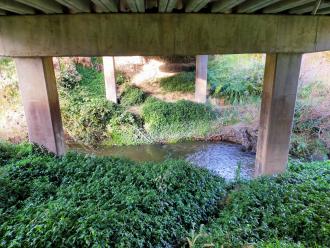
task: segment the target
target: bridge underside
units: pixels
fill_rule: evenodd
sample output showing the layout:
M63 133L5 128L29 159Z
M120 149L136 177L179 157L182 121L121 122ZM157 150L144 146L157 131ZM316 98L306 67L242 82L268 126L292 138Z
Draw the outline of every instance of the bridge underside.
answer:
M30 141L42 145L58 155L64 154L63 130L51 56L104 56L106 83L112 93L107 96L109 100L116 101L116 96L113 73L114 64L112 58L105 56L130 55L200 55L197 60L196 101L205 101L205 60L207 63L207 55L241 53L267 53L260 121L256 166L256 175L267 174L274 174L284 171L287 165L289 145L299 76L301 57L303 53L330 50L330 17L326 16L251 15L194 14L87 14L67 15L56 15L8 16L0 17L0 56L15 57L23 101L28 124Z

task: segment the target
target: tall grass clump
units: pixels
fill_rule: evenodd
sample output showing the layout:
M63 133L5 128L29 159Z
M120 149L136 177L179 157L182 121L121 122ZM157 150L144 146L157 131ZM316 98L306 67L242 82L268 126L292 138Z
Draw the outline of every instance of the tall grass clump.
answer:
M211 86L213 96L215 97L224 98L229 103L238 103L254 97L260 97L262 90L262 85L264 69L264 61L262 55L223 55L219 56L215 56L213 60L209 62L208 79Z
M60 158L41 152L30 146L20 147L14 147L4 144L0 144L1 163L0 172L0 247L173 247L185 239L186 232L194 225L198 225L209 220L215 211L219 200L223 199L225 192L225 182L221 179L202 169L194 167L186 162L170 160L160 163L150 163L138 164L128 160L112 158L106 158L70 153Z

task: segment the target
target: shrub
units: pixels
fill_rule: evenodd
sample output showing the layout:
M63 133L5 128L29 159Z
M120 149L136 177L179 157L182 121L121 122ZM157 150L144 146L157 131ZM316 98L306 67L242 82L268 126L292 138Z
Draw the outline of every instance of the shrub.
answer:
M188 123L191 122L210 121L216 119L216 114L209 105L201 104L183 100L173 103L166 102L157 100L150 98L144 105L142 111L142 116L145 122L149 128L154 129L171 125L180 125L184 126Z
M208 220L215 210L218 201L224 197L224 181L205 170L194 167L183 161L175 161L171 160L156 164L152 163L137 164L127 160L111 158L98 158L90 156L70 153L61 158L55 158L46 154L30 154L17 160L9 148L8 153L14 156L1 167L0 187L0 247L172 247L184 239L187 230Z
M195 88L195 73L193 72L182 72L173 76L167 77L160 79L160 85L163 90L170 92L176 91L181 92L194 92Z
M142 104L145 100L147 96L141 89L135 86L126 86L126 87L121 96L120 101L121 105L126 106L138 105Z
M130 81L128 77L123 73L121 72L117 72L116 75L116 84L120 85L124 85L124 84L129 82Z
M259 56L235 55L227 55L223 56L218 56L212 61L210 61L209 66L208 80L212 87L212 96L224 98L228 103L236 103L241 102L250 97L260 97L262 90L262 85L264 66L264 62Z
M330 204L330 193L329 189L330 185L329 177L330 173L330 162L322 163L302 164L298 163L291 165L290 171L276 177L265 177L241 184L238 188L230 193L222 209L219 213L219 217L210 226L210 235L206 242L210 242L227 247L241 247L244 245L257 243L262 241L279 240L290 242L298 242L307 247L329 247L330 243L330 213L327 208ZM293 245L287 247L296 247Z
M76 69L76 67L74 64L68 63L70 64L66 64L66 66L61 68L58 81L60 86L66 89L72 90L74 88L78 85L82 78Z
M117 112L121 111L120 107L110 102L105 99L100 99L84 97L80 95L76 95L71 97L67 103L63 107L63 117L64 123L69 133L74 139L87 145L96 145L106 137L107 124L108 124L111 118L117 114Z
M108 139L105 142L106 145L133 145L151 143L150 137L143 128L143 121L139 117L134 115L126 110L123 110L120 114L119 112L114 116L112 117L107 126L107 135Z

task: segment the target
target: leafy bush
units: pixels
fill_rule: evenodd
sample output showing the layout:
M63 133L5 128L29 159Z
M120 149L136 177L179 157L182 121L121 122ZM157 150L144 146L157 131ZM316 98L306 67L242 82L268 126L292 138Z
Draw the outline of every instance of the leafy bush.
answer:
M101 97L105 97L105 91L104 76L102 71L97 70L97 68L93 67L85 67L79 64L76 67L78 72L81 76L81 80L79 90L78 88L76 92L83 91L87 94L92 97L100 98Z
M129 82L129 79L124 73L118 72L116 74L116 84L120 85L124 85L124 84Z
M167 77L160 79L160 85L163 90L170 92L176 91L183 92L194 92L195 88L195 73L193 72L182 72L175 75L168 77Z
M214 60L209 62L208 80L212 87L212 96L224 98L227 102L232 103L242 102L243 101L250 97L260 97L262 90L262 86L264 67L264 63L259 56L243 55L226 55L222 56L217 56Z
M210 121L216 119L216 114L209 105L202 104L196 103L184 100L182 100L172 103L161 101L151 98L149 98L144 105L142 111L142 116L145 122L149 128L154 129L171 125L180 125L185 126L188 122Z
M82 78L81 77L77 70L75 65L70 63L66 65L65 68L61 68L60 73L58 80L60 86L66 89L72 90L74 88L78 85Z
M121 105L126 106L138 105L142 104L145 100L147 96L146 93L145 93L139 88L138 87L129 85L128 87L127 85L121 96L120 101Z
M87 145L96 145L106 137L107 126L111 118L121 111L121 108L113 103L110 102L105 99L90 98L79 95L72 95L63 107L63 120L68 132L74 139Z
M327 112L329 111L322 112L322 105L313 106L313 104L306 100L298 99L296 105L293 126L293 133L291 141L291 146L290 153L297 157L315 160L315 156L318 159L327 158L327 153L329 153L326 142L327 142L327 136L330 129L330 117ZM300 94L304 94L304 98L308 97L308 94L306 92ZM308 85L306 88L311 89Z
M241 247L247 244L252 244L264 241L279 240L296 243L298 242L307 247L329 247L330 243L330 213L328 209L330 202L330 193L329 189L330 185L329 177L330 173L330 162L327 163L295 164L290 167L290 171L276 177L265 177L241 184L238 188L230 193L222 209L219 213L219 217L209 226L210 235L204 242L210 242L227 247ZM289 245L286 247L299 247L299 246ZM269 245L265 247L280 247Z
M117 114L111 118L107 126L107 135L108 139L105 140L104 145L135 145L142 144L151 143L150 137L143 128L143 121L139 117L134 115L126 110L122 110L122 113L117 112Z
M160 163L150 163L138 164L127 160L111 158L98 158L90 156L70 153L61 158L55 158L47 154L29 153L17 159L16 154L17 149L8 148L0 146L1 152L5 152L8 156L0 171L0 247L172 247L184 239L186 233L193 225L208 221L215 211L218 201L224 197L224 181L205 170L194 167L183 161L175 161L171 160Z

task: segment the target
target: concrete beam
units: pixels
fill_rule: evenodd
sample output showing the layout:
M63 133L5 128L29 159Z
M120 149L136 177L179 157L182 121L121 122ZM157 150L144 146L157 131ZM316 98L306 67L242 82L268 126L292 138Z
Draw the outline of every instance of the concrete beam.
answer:
M47 14L59 13L63 13L63 9L61 5L53 1L43 0L16 0L16 1L42 11Z
M57 90L52 58L48 57L44 58L19 58L15 59L19 82L19 86L24 107L25 114L28 126L29 140L33 143L43 146L52 152L58 155L62 155L65 150L63 131Z
M214 54L259 53L282 52L303 53L330 50L330 16L309 16L255 15L189 14L114 14L91 14L32 16L10 16L0 17L0 56L24 57L39 56L132 56L136 55L147 56ZM208 38L201 38L201 33Z
M226 12L230 10L234 7L240 4L246 0L223 0L221 1L213 2L211 11L215 13L218 12Z
M103 65L104 75L106 94L106 98L110 101L116 103L117 103L117 94L116 83L115 68L115 64L114 57L103 57Z
M279 2L281 0L250 0L252 1L247 1L238 7L237 13L251 13L263 8L272 4Z
M208 55L199 55L197 56L196 57L196 67L195 86L195 101L201 103L206 103L207 99L207 81L208 61Z
M96 7L96 11L99 12L118 12L118 7L117 2L116 4L114 0L92 0Z
M71 10L78 13L81 12L90 12L90 4L89 0L55 0L59 3L65 6Z
M36 11L32 8L17 2L15 2L11 0L0 0L0 9L1 9L15 13L20 14L34 14L35 12Z
M315 2L315 0L289 0L285 1L281 1L264 9L263 12L264 13L277 13L288 10L289 9L297 7L311 2Z
M256 160L256 176L263 175L272 175L285 171L287 165L291 131L292 127L298 83L302 54L267 54L263 90L260 119L259 133L258 138Z

